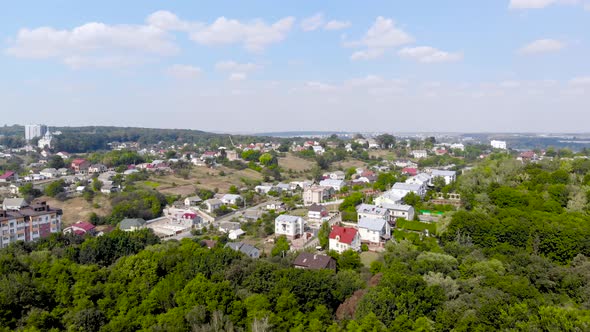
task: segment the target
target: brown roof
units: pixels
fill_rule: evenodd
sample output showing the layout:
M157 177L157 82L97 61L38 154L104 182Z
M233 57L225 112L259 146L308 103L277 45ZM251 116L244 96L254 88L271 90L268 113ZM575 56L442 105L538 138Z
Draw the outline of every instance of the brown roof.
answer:
M321 269L330 268L330 262L334 260L332 257L325 255L315 254L303 252L294 260L293 265L311 269Z
M327 209L326 208L326 207L315 203L310 206L309 206L308 210L310 211L317 212L321 212Z

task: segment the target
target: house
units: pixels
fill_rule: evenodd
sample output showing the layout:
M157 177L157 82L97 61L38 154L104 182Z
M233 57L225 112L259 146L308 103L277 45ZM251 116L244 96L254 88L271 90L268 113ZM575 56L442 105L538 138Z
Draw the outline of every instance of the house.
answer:
M412 192L422 197L426 194L426 184L421 184L415 183L413 184L396 182L393 186L390 191L393 195L398 196L402 198L406 196L408 193Z
M415 211L413 207L409 205L403 204L390 204L384 203L386 204L382 204L382 207L387 209L389 211L390 219L390 220L394 220L398 218L403 218L407 220L413 220L415 215Z
M495 140L491 140L490 145L493 147L491 148L505 150L507 149L507 145L506 141Z
M231 240L236 240L243 235L247 233L245 231L241 229L236 229L238 230L233 230L229 232L228 237Z
M282 193L288 193L292 192L292 188L290 184L283 183L279 183L275 186L277 191L277 192Z
M419 166L416 163L409 160L400 160L402 159L394 161L394 165L397 167L403 168L407 167L412 168L416 168Z
M339 191L344 187L346 186L346 182L342 180L326 179L319 182L319 184L320 186L329 187L333 188L335 191Z
M44 176L47 178L55 178L60 176L61 174L54 168L45 168L39 172L39 174Z
M539 159L537 154L533 151L524 151L519 154L518 160L526 161L537 160Z
M358 220L358 229L361 241L361 242L376 243L380 243L384 240L389 240L391 235L391 229L389 224L386 220L378 218L364 218Z
M28 242L33 241L50 236L51 234L60 232L61 224L61 217L63 213L61 209L53 209L43 201L35 204L21 208L17 211L0 210L0 228L3 230L0 236L0 248L6 247L12 243L19 241L23 241Z
M456 180L456 171L440 170L435 170L432 170L431 176L432 174L431 182L435 177L440 177L444 178L445 182L446 185L450 184Z
M146 228L146 223L144 219L140 218L124 218L119 224L119 229L123 231L132 231L139 230L145 228Z
M255 191L259 194L267 194L271 191L275 191L280 193L278 188L275 186L271 184L261 184L263 185L258 185L255 187Z
M309 269L313 270L326 269L336 270L336 260L330 256L312 253L302 252L296 258L293 263L294 268L303 269Z
M419 173L418 172L417 168L409 167L404 167L401 172L403 174L409 175L411 176L415 176Z
M66 168L61 168L57 170L57 171L60 177L61 176L67 176L69 174L69 170Z
M89 165L88 172L89 174L102 173L106 172L108 169L105 165L101 164L94 164L90 166Z
M241 226L239 222L226 221L220 223L218 228L220 232L227 233L229 234L230 232L235 231L241 229Z
M222 201L218 199L213 198L211 199L205 200L204 203L206 207L206 211L210 213L220 208L223 204L223 202Z
M324 174L323 176L325 179L340 180L344 180L345 178L345 173L342 171L338 170L333 172Z
M61 157L63 159L68 159L70 158L70 154L67 152L61 151L57 153L56 154L56 155Z
M289 239L293 239L298 238L302 236L304 232L304 223L303 218L284 214L285 215L279 215L275 220L275 233L277 236L284 235Z
M4 183L18 180L18 176L15 172L9 171L8 171L1 175L0 176L0 183Z
M90 162L84 159L74 159L71 164L71 168L77 173L87 173L90 166Z
M410 184L417 184L421 185L426 186L430 183L431 179L431 176L425 173L420 173L416 175L409 178L405 181L405 183Z
M260 250L253 246L242 242L229 242L224 246L227 248L233 249L233 250L242 252L244 254L251 258L259 258L260 256Z
M364 204L359 204L356 209L358 218L358 220L367 218L370 219L381 219L385 220L389 219L389 211L385 208L380 207L376 205Z
M328 216L328 211L326 207L322 205L320 205L313 203L308 209L308 218L311 219L320 220L323 218Z
M345 251L350 249L356 251L360 251L361 247L360 235L357 229L353 228L337 226L333 226L329 236L329 249L341 253Z
M225 194L220 199L223 204L230 205L237 205L239 201L243 201L243 199L240 195L234 194Z
M387 191L381 195L376 198L375 197L374 203L379 206L383 206L385 204L401 204L402 202L403 197L400 196L391 192L392 191Z
M2 205L2 210L10 210L17 211L29 205L25 199L23 198L5 198Z
M185 206L188 207L195 207L201 204L202 200L199 196L195 195L196 196L192 196L185 198L184 203Z
M268 210L281 211L285 209L285 205L283 202L277 201L270 201L266 203L265 209Z
M213 240L202 240L201 242L201 246L206 247L209 249L210 249L214 248L217 244L217 241Z
M79 221L66 228L63 230L63 234L74 234L82 236L86 234L94 235L96 231L95 230L95 226L92 224L88 222L84 221Z
M329 187L319 186L312 186L304 189L303 196L304 205L308 206L314 204L312 203L318 204L322 203L331 198L333 192L333 188Z
M423 158L427 158L427 151L425 150L413 150L412 152L411 150L411 155L415 158L419 159Z
M318 145L314 145L316 146L312 146L312 148L315 154L320 155L324 154L325 153L325 149L322 146Z

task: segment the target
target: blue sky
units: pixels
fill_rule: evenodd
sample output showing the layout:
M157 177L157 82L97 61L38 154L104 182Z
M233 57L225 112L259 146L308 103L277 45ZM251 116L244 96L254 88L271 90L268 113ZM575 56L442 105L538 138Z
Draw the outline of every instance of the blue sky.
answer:
M20 1L4 5L0 31L0 104L5 124L38 122L50 125L116 125L198 129L215 131L244 132L291 130L434 131L587 131L590 113L590 0L392 1L280 1L181 1L141 1L84 2L74 1Z

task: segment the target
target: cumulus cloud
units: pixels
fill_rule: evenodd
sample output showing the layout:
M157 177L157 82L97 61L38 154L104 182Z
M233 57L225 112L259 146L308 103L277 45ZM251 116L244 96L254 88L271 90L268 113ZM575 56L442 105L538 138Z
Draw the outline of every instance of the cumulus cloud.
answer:
M522 55L535 54L555 52L559 51L565 47L564 43L558 40L550 39L539 39L525 45L517 51Z
M243 73L250 72L258 69L262 66L252 63L240 63L233 61L220 61L215 64L215 68L220 71L242 72Z
M511 9L540 9L545 8L549 6L559 4L572 5L576 5L581 2L578 0L510 0L509 7Z
M197 77L201 75L202 70L198 67L192 66L190 65L176 64L166 68L166 72L168 75L178 79L192 79Z
M280 42L286 38L286 36L291 29L295 21L294 17L286 17L277 21L272 24L268 24L261 20L256 20L248 22L241 22L238 20L220 17L211 24L191 33L190 38L197 43L205 45L213 45L242 44L248 51L259 52L263 50L271 44Z
M460 53L451 53L444 51L439 50L435 48L428 46L421 46L419 47L414 47L410 48L408 47L401 49L398 53L398 55L404 58L410 58L422 63L431 63L454 62L459 61L463 59L463 55Z
M231 81L242 81L246 79L247 78L247 74L242 72L234 72L236 73L231 73L228 79Z
M573 85L590 85L590 76L584 76L580 77L576 77L572 79L571 79L569 83Z
M359 40L345 43L344 45L350 47L365 47L367 50L354 52L350 59L356 60L363 59L361 60L373 59L382 56L386 50L395 47L410 43L414 41L413 37L401 29L397 27L392 19L386 18L379 16L363 37Z
M345 29L351 26L353 24L349 21L345 21L331 20L324 25L324 29L327 30L340 30Z
M324 23L324 17L322 13L316 13L316 14L310 17L306 18L301 22L301 26L302 30L307 31L312 31L316 30L321 27Z

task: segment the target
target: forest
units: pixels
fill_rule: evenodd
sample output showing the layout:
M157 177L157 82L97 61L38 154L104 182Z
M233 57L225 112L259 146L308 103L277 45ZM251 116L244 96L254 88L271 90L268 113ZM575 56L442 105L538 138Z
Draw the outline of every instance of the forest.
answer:
M224 247L222 240L214 249L206 249L198 238L163 242L148 231L127 233L118 231L96 238L83 238L58 235L35 243L19 243L0 250L0 331L373 331L589 331L590 325L590 160L570 159L524 163L503 155L494 155L474 168L463 172L456 186L464 201L464 209L448 212L438 226L436 237L422 236L390 243L378 260L367 266L340 263L337 271L296 269L290 266L297 253L275 258L268 252L256 261Z

